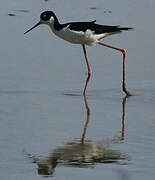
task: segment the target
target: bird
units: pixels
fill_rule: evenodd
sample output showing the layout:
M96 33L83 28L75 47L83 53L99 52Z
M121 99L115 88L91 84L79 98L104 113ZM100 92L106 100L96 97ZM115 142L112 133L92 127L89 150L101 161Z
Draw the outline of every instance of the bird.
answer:
M86 97L87 86L88 88L88 83L92 74L92 70L89 62L86 50L86 45L90 46L94 44L98 44L115 50L120 51L123 55L123 79L122 86L123 90L127 96L131 96L131 94L126 87L125 77L126 75L126 50L122 48L120 48L107 44L103 43L101 40L106 37L111 35L121 33L122 31L126 31L134 28L128 27L123 27L117 26L105 25L97 24L95 20L87 22L70 22L63 24L61 24L53 11L45 11L41 13L40 17L40 21L35 25L24 33L25 34L26 34L33 29L42 24L48 25L51 29L54 34L60 38L69 42L73 44L78 44L82 45L82 47L88 71L88 74L83 92L83 96L84 94Z

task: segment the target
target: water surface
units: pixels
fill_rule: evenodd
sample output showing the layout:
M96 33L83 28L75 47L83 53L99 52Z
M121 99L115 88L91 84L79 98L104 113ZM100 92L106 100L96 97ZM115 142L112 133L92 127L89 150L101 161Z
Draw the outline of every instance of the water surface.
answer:
M1 26L0 30L1 36L0 82L0 178L4 180L13 179L53 179L90 179L110 179L153 180L155 176L154 169L155 160L154 156L155 148L155 114L154 109L155 105L154 54L154 45L153 33L155 28L154 23L154 10L155 2L152 0L147 1L143 0L139 2L132 0L130 2L119 0L115 2L111 0L97 2L88 0L84 1L44 1L13 1L7 0L1 3L0 10ZM112 50L98 46L91 47L87 47L87 51L93 72L93 74L89 84L87 98L82 97L82 92L86 78L86 66L82 52L82 48L78 45L73 45L59 39L53 35L48 27L44 26L37 28L27 35L22 34L31 26L38 22L40 12L50 9L55 11L61 22L91 20L97 20L97 23L106 24L127 26L134 27L134 31L126 32L106 38L104 42L127 49L127 86L134 96L127 99L121 89L122 73L122 59L121 54Z

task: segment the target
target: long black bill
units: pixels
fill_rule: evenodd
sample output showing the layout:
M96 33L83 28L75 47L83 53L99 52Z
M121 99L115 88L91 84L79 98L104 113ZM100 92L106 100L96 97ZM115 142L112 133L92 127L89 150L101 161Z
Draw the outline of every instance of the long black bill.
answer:
M33 29L41 24L41 22L38 22L38 23L28 30L23 34L25 34L32 30Z

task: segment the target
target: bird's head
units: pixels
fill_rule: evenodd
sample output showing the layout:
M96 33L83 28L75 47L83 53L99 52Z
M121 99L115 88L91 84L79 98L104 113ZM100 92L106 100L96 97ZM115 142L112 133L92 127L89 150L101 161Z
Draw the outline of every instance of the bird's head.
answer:
M57 21L57 18L55 14L51 11L46 11L42 13L41 12L40 19L41 24L51 24L55 21Z
M35 25L24 33L25 35L27 33L41 24L45 24L49 25L54 23L55 21L59 21L58 20L55 14L51 11L46 11L42 13L41 13L40 17L40 21Z

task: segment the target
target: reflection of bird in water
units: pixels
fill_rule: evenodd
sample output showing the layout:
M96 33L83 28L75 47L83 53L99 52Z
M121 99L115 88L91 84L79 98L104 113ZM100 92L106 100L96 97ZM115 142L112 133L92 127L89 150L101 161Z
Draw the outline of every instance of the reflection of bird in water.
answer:
M38 174L46 176L51 175L53 175L54 171L57 166L65 166L80 167L84 168L89 167L91 167L98 163L120 163L121 160L124 160L128 158L127 156L120 153L120 151L116 150L109 149L109 144L114 143L119 143L123 141L125 136L124 135L124 123L125 111L124 113L125 108L123 108L122 123L122 132L121 137L106 141L101 144L92 142L93 141L86 141L85 138L86 133L90 119L90 110L87 101L86 96L84 96L84 99L87 112L87 119L83 130L82 137L80 140L69 142L62 146L58 147L52 151L48 157L44 158L39 158L28 153L25 153L28 158L38 165ZM126 97L123 101L123 107L125 107L126 99Z
M78 141L69 142L63 146L59 147L58 147L54 150L52 152L48 157L41 159L43 158L38 158L30 154L26 153L27 156L32 159L32 161L38 165L38 174L43 175L52 175L57 165L58 166L68 166L85 168L87 167L91 167L98 163L119 163L120 160L124 160L128 158L127 157L116 150L112 150L104 147L104 145L96 144L90 141L85 141L84 145L80 141L76 140Z

